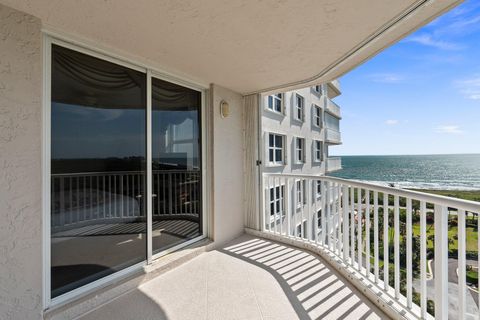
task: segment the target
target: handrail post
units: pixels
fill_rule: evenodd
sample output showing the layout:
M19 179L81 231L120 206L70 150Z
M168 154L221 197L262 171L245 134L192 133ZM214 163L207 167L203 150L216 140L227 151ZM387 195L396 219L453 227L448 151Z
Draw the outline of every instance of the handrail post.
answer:
M447 208L443 206L435 204L434 224L435 226L435 267L434 271L435 291L435 319L444 320L448 319L448 217Z

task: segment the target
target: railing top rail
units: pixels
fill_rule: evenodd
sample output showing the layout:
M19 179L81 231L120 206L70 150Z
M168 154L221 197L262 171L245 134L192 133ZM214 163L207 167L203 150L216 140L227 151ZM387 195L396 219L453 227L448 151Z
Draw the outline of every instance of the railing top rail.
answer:
M51 174L52 178L53 177L86 176L95 175L117 175L138 174L142 174L147 172L145 171L106 171L104 172L85 172L73 173ZM193 169L191 170L152 170L153 173L159 173L157 172L166 173L197 173L201 171L198 169Z
M272 176L292 178L303 179L320 180L334 182L353 187L361 188L388 194L392 195L396 195L414 200L423 201L440 205L473 212L480 213L480 202L471 201L444 196L397 188L398 187L392 187L382 186L370 183L363 182L356 180L351 180L327 176L323 176L294 174L272 173L264 173L263 176Z

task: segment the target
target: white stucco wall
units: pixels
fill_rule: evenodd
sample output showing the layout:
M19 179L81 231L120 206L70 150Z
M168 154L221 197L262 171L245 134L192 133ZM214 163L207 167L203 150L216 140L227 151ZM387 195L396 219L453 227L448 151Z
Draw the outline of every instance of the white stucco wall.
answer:
M42 251L41 170L41 132L42 117L41 44L40 21L33 17L0 5L0 214L1 218L0 229L0 320L13 319L40 319L42 309Z
M215 85L211 87L213 96L212 103L213 112L214 162L213 172L214 178L214 189L213 208L214 212L213 227L213 237L217 245L234 238L243 232L244 228L244 203L243 198L244 186L243 163L244 159L243 128L243 97L239 94L227 89ZM223 119L220 114L220 102L223 100L227 101L230 107L230 115Z
M322 162L315 162L313 158L313 144L314 140L325 141L325 126L319 127L314 126L313 119L314 105L320 106L322 113L322 122L324 122L324 115L325 97L313 92L309 86L308 88L301 89L284 93L283 106L284 110L283 114L276 113L268 109L267 104L268 96L262 97L262 133L263 165L263 171L267 173L285 173L308 174L321 175L325 174L325 165L327 144L325 144L323 149L324 157ZM268 133L274 133L286 136L286 165L269 165L268 160ZM305 162L301 164L295 163L295 137L305 138ZM304 108L304 121L298 121L294 117L295 108L295 94L301 95L304 99L305 104Z

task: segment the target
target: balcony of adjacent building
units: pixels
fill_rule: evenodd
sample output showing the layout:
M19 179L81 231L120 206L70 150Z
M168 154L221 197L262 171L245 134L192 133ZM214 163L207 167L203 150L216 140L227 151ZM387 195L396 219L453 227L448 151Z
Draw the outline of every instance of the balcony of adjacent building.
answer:
M340 82L336 79L329 82L328 81L327 88L328 93L327 95L329 99L332 99L340 95L341 93Z
M332 172L337 171L342 169L341 158L342 157L327 157L326 164L326 172Z
M326 101L326 109L325 111L332 115L340 119L341 119L341 110L339 105L329 98L327 98Z
M327 144L333 145L337 145L342 144L341 136L341 132L334 128L329 128L328 125L325 129L325 140Z

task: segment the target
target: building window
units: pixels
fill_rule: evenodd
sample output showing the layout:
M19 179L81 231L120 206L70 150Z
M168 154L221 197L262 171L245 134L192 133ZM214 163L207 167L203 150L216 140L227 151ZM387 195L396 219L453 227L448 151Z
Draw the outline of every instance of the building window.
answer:
M321 196L321 182L322 181L318 180L316 182L316 194L317 198L320 198Z
M295 159L297 163L304 163L305 161L305 139L303 138L295 138Z
M270 133L269 136L268 146L269 158L269 162L272 164L283 164L284 162L284 137L281 135L274 134Z
M296 228L297 237L303 238L307 238L307 221L303 221L303 223L298 224Z
M283 96L280 92L280 94L276 94L268 96L268 100L267 105L268 109L279 113L282 113L283 101Z
M314 91L319 94L321 95L322 93L322 87L321 85L318 85L314 86Z
M306 204L305 184L305 180L300 180L296 181L296 197L297 207L300 207Z
M323 159L323 146L322 141L316 140L314 140L314 148L313 152L314 158L314 162L321 162Z
M271 219L274 219L282 216L284 211L284 186L277 186L269 189L270 195L270 213Z
M303 121L304 119L304 97L298 94L295 94L295 115L294 115L296 120Z
M313 116L313 122L314 126L319 127L319 128L322 127L322 111L320 107L316 105L314 105Z

